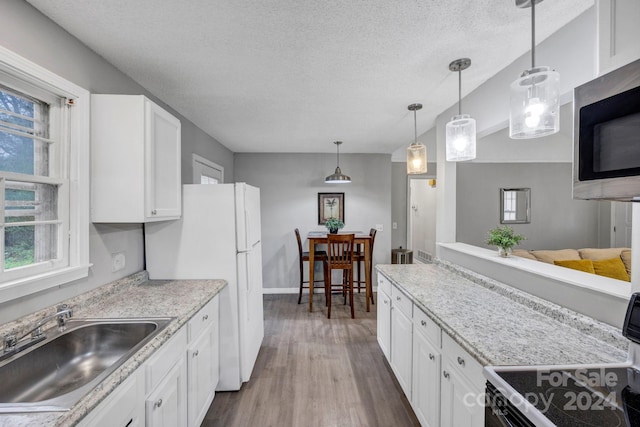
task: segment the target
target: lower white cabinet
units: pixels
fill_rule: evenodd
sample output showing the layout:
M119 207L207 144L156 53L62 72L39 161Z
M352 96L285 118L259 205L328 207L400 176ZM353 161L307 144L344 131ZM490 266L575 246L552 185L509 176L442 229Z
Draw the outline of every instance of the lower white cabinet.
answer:
M482 374L482 366L447 334L442 332L441 328L405 294L383 276L378 275L378 342L422 426L427 427L484 427L484 388L485 380Z
M160 383L145 400L145 415L147 427L169 427L182 426L186 424L187 414L187 395L186 391L187 383L187 374L183 356L173 366Z
M392 299L391 322L391 357L390 364L407 398L411 401L412 365L412 341L413 327L411 318L406 315Z
M441 367L441 352L416 325L413 337L413 368L412 391L412 405L416 415L422 426L429 427L438 427L440 424L440 389Z
M461 426L484 427L484 388L485 380L482 374L482 366L451 338L447 334L443 334L442 341L443 352L441 388L441 427L457 427Z
M138 371L136 371L102 402L86 417L77 425L80 427L143 427L145 423L144 404L142 397L144 394L144 383L139 378L140 376Z
M188 426L193 427L200 426L214 398L215 391L219 378L219 328L218 324L219 314L219 298L217 296L199 312L189 323L190 340L187 355L188 381Z
M387 280L379 276L379 282L377 300L377 338L379 345L382 350L385 357L390 361L391 329L391 303L390 296L381 289L380 281Z
M215 391L219 378L219 299L217 295L197 313L185 326L180 329L120 385L99 405L80 422L80 427L171 427L200 426L213 400Z

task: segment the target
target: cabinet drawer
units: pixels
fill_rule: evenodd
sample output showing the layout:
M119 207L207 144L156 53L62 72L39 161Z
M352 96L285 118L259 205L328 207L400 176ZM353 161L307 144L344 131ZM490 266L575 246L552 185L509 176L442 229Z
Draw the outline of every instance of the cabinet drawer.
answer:
M145 365L146 367L146 385L145 394L150 393L156 387L171 368L175 365L176 361L184 357L187 346L187 328L182 327L179 331L154 354Z
M452 365L456 367L474 386L482 390L486 381L482 373L482 365L476 360L447 334L443 332L442 337L442 343L443 355L449 359Z
M416 307L414 310L414 331L420 331L436 348L441 349L441 330L439 326L429 317L420 309Z
M391 292L391 296L392 306L400 309L410 320L412 317L412 312L413 304L410 298L407 296L395 286L392 286Z
M390 281L380 274L378 276L378 290L380 290L384 292L388 296L392 295L391 294L391 285Z
M208 303L201 309L189 320L188 325L188 331L189 333L188 338L189 342L195 340L200 334L204 330L214 323L215 314L214 305L214 299Z

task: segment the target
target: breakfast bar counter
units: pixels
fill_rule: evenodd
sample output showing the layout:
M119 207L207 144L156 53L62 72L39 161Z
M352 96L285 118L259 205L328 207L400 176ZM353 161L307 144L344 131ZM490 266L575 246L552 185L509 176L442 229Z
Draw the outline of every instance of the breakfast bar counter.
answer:
M449 336L479 362L483 365L539 365L617 363L624 362L627 357L628 342L622 335L620 329L608 325L447 262L438 261L434 264L377 265L376 270L404 293Z
M143 317L174 317L168 326L135 353L101 383L82 398L68 412L21 413L17 414L0 414L0 427L41 426L70 426L75 425L104 399L158 349L183 327L197 312L222 291L227 284L225 280L148 280L147 272L143 271L103 286L64 302L73 310L73 318L120 318ZM0 326L0 335L22 330L56 309L55 306Z

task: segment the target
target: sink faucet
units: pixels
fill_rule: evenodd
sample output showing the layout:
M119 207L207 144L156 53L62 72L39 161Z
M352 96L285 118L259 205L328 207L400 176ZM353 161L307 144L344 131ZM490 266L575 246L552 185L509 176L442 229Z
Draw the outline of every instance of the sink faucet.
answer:
M56 318L59 330L64 330L66 323L66 319L72 317L73 313L72 309L67 304L63 304L56 307L56 313L45 317L37 322L27 331L23 333L23 335L18 338L14 335L8 335L4 337L4 353L8 353L16 350L20 342L30 334L31 334L31 340L30 344L40 340L44 338L44 334L42 328L45 324L54 318Z

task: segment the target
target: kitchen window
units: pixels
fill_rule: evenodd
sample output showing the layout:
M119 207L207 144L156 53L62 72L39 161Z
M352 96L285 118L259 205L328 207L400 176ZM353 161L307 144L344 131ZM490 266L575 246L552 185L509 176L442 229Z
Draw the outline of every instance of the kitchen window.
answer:
M88 195L89 131L88 122L89 92L4 49L0 49L0 204L0 303L36 292L86 276L88 272Z

